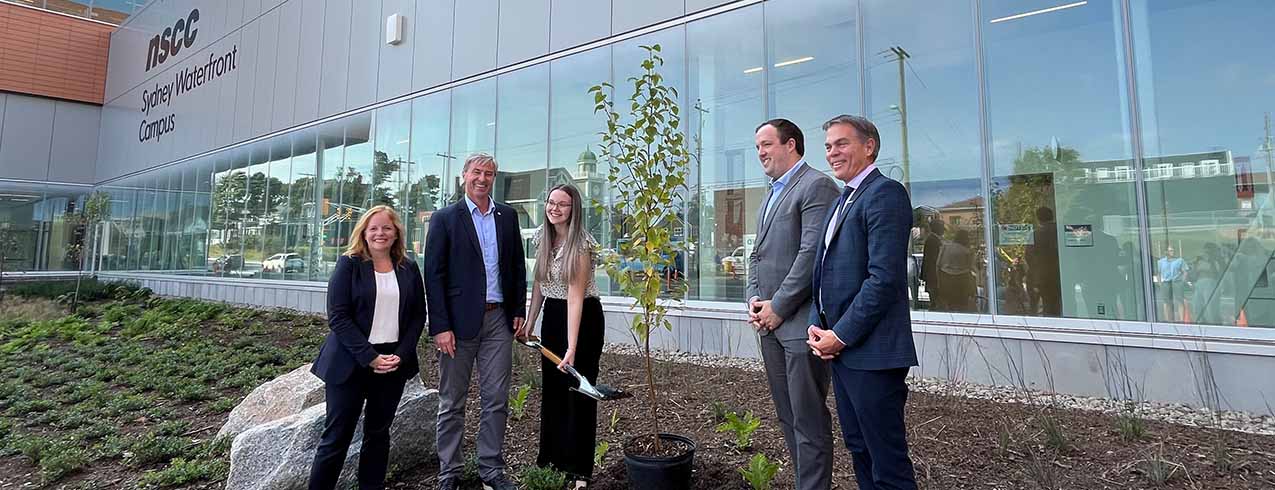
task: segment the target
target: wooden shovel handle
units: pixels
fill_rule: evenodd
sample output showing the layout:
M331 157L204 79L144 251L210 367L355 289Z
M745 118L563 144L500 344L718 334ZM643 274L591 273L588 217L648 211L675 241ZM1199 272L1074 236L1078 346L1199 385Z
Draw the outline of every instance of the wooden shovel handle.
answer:
M540 349L544 356L545 356L552 362L557 365L562 363L562 359L546 347L542 345Z

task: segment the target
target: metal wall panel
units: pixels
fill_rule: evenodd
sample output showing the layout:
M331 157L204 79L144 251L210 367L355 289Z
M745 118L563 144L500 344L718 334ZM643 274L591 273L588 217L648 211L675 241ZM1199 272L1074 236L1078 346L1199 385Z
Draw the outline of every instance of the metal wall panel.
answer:
M685 13L685 0L613 0L612 33L620 33L643 27L680 16Z
M500 0L497 66L504 66L549 53L550 0Z
M414 54L415 49L424 49L417 37L416 0L384 0L380 14L379 30L375 40L379 50L379 57L376 100L383 100L404 94L411 91ZM385 42L387 18L395 13L403 16L403 42L397 45L390 45Z
M299 3L301 16L298 67L294 98L295 103L292 124L300 124L317 118L320 99L320 84L322 76L323 47L324 43L325 2L315 1L290 0L290 3Z
M3 117L3 132L0 136L0 177L21 179L42 180L47 179L54 124L55 100L10 94L5 105Z
M349 43L352 0L324 0L326 4L322 36L323 44L319 106L319 118L345 110L347 90L349 62Z
M492 34L497 31L499 11L498 0L458 0L455 7L455 12L452 78L457 79L494 69L496 65L498 37Z
M101 120L101 107L95 105L58 101L55 106L52 148L48 176L49 181L91 184L95 182L99 127Z
M250 137L270 132L273 118L272 112L275 95L275 82L278 66L279 53L277 47L280 34L280 9L275 9L261 16L256 22L258 34L256 63L251 130Z
M299 0L291 0L283 4L279 9L279 33L276 48L278 55L276 63L277 68L273 90L274 94L270 130L279 130L293 125L294 110L296 102L295 92L298 86L298 73L303 2Z
M444 83L450 80L453 42L454 0L416 0L416 17L412 24L414 28L408 38L414 45L412 69L412 90L419 90ZM418 36L414 41L410 35Z
M606 37L611 34L611 2L594 0L552 0L551 5L551 18L550 51L557 51Z
M361 3L352 11L349 44L348 82L347 89L346 109L352 109L371 104L376 98L378 73L379 41L383 36L384 22L380 17L380 2Z
M252 136L253 121L257 71L258 65L256 61L260 50L260 22L252 22L241 30L241 43L239 47L240 52L247 55L236 71L238 71L235 123L232 141L242 141Z

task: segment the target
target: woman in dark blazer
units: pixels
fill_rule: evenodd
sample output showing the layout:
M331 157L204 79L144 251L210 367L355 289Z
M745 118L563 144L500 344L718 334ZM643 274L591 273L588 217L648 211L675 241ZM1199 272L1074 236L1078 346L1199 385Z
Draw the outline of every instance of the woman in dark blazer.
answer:
M330 490L335 488L360 416L364 414L364 434L358 472L359 489L383 489L388 462L390 428L407 379L418 373L417 343L423 331L426 315L422 277L415 263L406 257L403 226L396 212L388 206L375 206L362 216L352 232L348 249L339 258L328 284L328 316L330 330L311 371L326 382L326 418L324 430L311 471L309 485L310 490Z

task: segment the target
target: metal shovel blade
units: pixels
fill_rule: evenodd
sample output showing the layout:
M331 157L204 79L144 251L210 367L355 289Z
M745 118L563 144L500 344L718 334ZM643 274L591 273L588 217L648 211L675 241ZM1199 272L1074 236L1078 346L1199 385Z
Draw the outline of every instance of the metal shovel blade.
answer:
M568 373L577 379L580 384L576 387L569 388L598 401L611 401L631 397L632 394L611 386L600 383L596 385L591 383L572 366L568 365L566 369ZM556 364L560 364L562 359L540 343L539 337L530 336L520 342L525 345L538 350L548 359Z

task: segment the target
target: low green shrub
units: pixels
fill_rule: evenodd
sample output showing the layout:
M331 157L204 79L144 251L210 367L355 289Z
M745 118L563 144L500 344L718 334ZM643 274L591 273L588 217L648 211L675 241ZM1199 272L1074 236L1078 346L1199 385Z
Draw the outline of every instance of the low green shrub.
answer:
M181 458L175 458L168 466L160 470L147 471L138 481L138 488L162 488L179 486L198 481L214 479L228 472L228 466L226 462L215 460L189 460Z
M566 474L555 469L535 466L526 466L521 471L519 475L519 480L525 489L530 490L561 490L566 484Z

